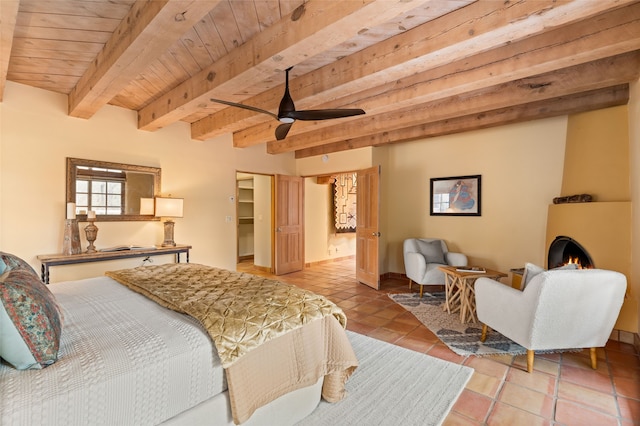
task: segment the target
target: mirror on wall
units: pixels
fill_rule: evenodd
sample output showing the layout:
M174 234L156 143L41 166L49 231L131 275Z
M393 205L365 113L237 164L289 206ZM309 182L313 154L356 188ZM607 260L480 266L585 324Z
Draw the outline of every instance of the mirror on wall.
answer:
M141 198L153 198L161 194L161 168L73 158L67 158L66 202L76 203L76 214L79 221L85 220L88 211L92 210L96 212L96 221L116 221L159 220L152 214L141 214Z

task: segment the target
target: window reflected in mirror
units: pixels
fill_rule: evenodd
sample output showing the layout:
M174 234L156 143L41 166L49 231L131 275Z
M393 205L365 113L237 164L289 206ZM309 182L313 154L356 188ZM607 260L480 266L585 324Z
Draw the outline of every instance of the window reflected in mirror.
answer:
M74 202L76 206L76 213L80 220L86 217L87 212L92 210L96 213L98 221L130 220L159 220L152 214L141 214L141 198L153 198L160 194L160 168L69 158L67 158L67 202Z

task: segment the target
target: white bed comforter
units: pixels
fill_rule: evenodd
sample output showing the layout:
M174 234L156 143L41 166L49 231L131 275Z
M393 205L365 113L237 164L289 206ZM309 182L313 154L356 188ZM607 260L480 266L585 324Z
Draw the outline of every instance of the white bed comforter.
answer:
M62 308L65 317L58 362L42 370L18 371L4 364L0 365L0 424L5 425L136 425L157 424L225 390L226 384L220 361L208 335L193 318L166 309L141 295L134 293L107 277L98 277L84 280L53 284L49 286Z

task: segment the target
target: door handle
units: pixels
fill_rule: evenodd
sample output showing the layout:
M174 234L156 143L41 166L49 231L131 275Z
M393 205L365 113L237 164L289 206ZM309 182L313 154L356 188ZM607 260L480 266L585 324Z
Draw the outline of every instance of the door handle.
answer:
M381 235L381 233L379 232L374 232L373 231L372 236L375 236L380 237Z
M282 232L282 231L281 227L277 227L276 230L276 232Z

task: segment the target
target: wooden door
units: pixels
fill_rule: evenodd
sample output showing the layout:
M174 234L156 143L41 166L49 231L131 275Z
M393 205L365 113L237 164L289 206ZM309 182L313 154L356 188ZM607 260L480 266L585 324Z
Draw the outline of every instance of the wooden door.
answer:
M380 166L367 169L357 172L357 189L356 208L357 214L356 237L357 241L356 250L356 277L358 281L376 289L380 288L379 267L379 201L380 195L379 190Z
M280 275L302 270L304 259L304 213L303 209L304 193L304 181L302 177L279 175L275 175L275 182L275 264L275 274Z

